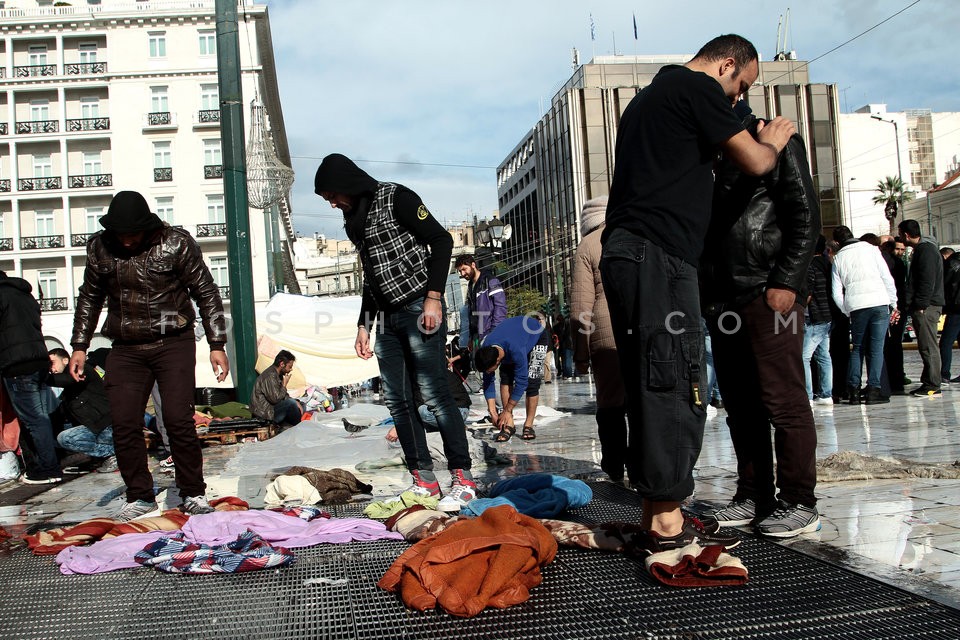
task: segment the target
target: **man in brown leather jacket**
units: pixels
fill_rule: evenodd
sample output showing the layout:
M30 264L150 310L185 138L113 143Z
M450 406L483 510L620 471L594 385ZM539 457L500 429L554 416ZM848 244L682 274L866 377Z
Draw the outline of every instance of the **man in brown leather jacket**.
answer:
M79 289L72 342L74 350L67 369L75 379L82 380L87 350L105 301L108 313L100 333L113 340L113 348L107 360L104 384L111 406L114 443L119 468L127 489L127 503L116 517L125 522L157 509L143 435L145 406L155 380L159 387L172 455L176 466L176 483L183 501L182 510L192 515L212 511L204 496L202 449L193 422L196 354L194 327L196 318L191 299L197 302L210 350L210 361L218 381L225 380L230 368L224 349L227 337L221 298L196 241L186 231L168 226L150 210L141 193L122 190L113 199L106 215L99 220L105 231L93 235L87 245L87 259L83 284Z

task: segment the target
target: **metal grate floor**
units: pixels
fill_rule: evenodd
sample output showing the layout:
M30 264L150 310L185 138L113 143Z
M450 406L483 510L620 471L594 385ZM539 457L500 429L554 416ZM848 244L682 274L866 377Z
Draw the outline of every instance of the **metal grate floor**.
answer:
M422 613L406 610L397 596L380 590L375 584L407 544L388 541L319 546L297 550L297 561L291 568L237 575L177 576L142 569L91 576L62 576L52 559L21 551L0 560L0 638L34 639L187 638L311 639L422 638L565 638L584 640L607 638L655 638L710 639L733 638L809 639L960 638L960 612L764 540L747 537L735 552L750 570L752 582L740 588L670 589L652 581L642 565L626 557L593 551L562 549L527 603L504 610L488 609L475 618L463 620L439 611ZM606 483L593 483L594 501L570 516L582 522L637 519L640 502L634 493ZM358 516L361 507L350 505L330 509L336 516ZM305 580L321 577L348 581L344 585L304 584Z

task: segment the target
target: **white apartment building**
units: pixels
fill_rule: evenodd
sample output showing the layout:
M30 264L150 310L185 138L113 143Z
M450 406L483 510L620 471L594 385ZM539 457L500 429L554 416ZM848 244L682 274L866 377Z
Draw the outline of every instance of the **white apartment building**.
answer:
M918 200L924 201L928 190L935 185L943 184L956 169L960 158L960 112L933 112L927 109L888 112L885 104L868 104L852 113L839 115L840 154L843 193L848 213L845 222L857 236L867 233L887 233L889 227L881 204L874 204L872 198L878 194L876 185L886 177L902 175L907 190L914 192ZM949 237L946 229L927 228L926 202L905 207L909 216L919 220L924 233L931 232L944 242L960 242L960 227L954 233L955 237ZM935 228L937 210L931 220ZM949 215L958 212L942 211Z
M197 238L212 273L229 305L229 292L214 0L74 0L68 4L43 0L8 0L0 3L0 269L24 278L43 293L44 330L50 343L68 342L76 292L83 279L86 239L96 231L113 195L120 190L141 191L156 213L171 225L182 226ZM249 141L250 103L257 94L266 108L280 161L290 164L277 85L267 7L241 0L238 12L244 119ZM292 276L292 228L287 200L265 211L250 209L250 244L255 301L265 301Z

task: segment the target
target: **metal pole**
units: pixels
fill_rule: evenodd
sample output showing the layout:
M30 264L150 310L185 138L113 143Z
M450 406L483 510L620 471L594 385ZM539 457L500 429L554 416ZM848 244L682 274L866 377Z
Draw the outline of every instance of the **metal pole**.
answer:
M896 120L890 120L894 127L895 131L895 137L898 171L898 177L900 181L900 190L898 198L898 205L901 221L902 222L904 218L903 205L903 192L904 186L902 172L900 152L899 141L898 126Z
M238 399L244 401L251 396L255 376L256 348L256 331L250 248L249 215L246 176L242 89L236 0L215 0L217 43L218 79L220 101L224 191L227 227L228 271L231 285L230 292L232 323L235 353L233 366Z

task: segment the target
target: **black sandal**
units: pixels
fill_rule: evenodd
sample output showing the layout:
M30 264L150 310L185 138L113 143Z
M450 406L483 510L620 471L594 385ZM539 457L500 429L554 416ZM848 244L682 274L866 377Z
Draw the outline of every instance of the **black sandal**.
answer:
M499 433L495 436L494 441L497 442L505 442L509 441L516 431L515 427L511 426L505 426L501 428Z
M530 441L536 439L536 434L533 426L524 425L521 434L521 439Z

